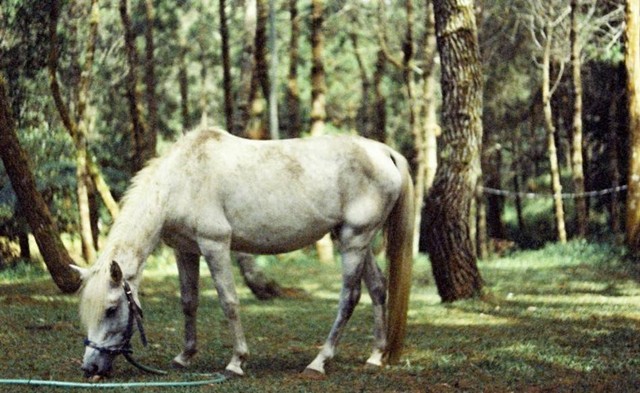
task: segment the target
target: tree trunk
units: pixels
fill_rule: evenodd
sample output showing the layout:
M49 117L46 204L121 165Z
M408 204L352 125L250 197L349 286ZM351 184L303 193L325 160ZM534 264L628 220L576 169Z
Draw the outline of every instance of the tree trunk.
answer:
M145 35L145 73L144 77L146 101L147 105L147 123L145 139L145 154L149 159L155 155L155 147L157 142L158 122L158 107L157 96L155 87L157 83L155 72L154 47L155 47L153 34L155 17L155 13L152 0L145 0L145 16L146 20Z
M369 137L380 142L386 142L386 99L383 93L382 86L382 80L385 74L386 64L386 57L383 50L381 48L377 53L377 58L373 75L374 95L374 104L372 112L372 117L371 124L372 129L370 133Z
M626 242L629 248L635 253L640 252L640 19L640 3L636 0L627 0L625 10L625 64L627 72L627 89L628 103L630 154L628 181L626 217Z
M270 136L272 140L280 139L279 132L278 105L278 59L277 40L275 0L269 0L269 46L270 50L269 79L269 128Z
M609 140L608 146L610 167L611 179L611 188L616 189L619 187L621 182L619 170L619 164L618 147L619 143L618 134L620 130L619 124L617 120L618 114L618 102L622 94L617 94L611 101L609 108L609 119L608 126ZM612 192L610 195L610 204L609 202L610 213L609 222L611 231L616 235L621 232L621 219L619 197L619 192Z
M65 127L69 133L75 145L76 165L76 190L83 258L90 264L96 259L96 249L91 220L91 209L89 203L89 184L91 180L88 169L89 164L88 157L88 148L86 136L87 128L86 110L91 71L95 50L99 12L97 0L93 0L91 4L90 25L90 31L83 70L80 78L76 116L78 123L72 118L67 107L63 101L59 83L57 77L57 68L59 48L58 43L57 26L60 14L60 1L53 1L51 5L49 25L50 47L48 66L50 85L55 104Z
M584 194L585 190L585 183L583 163L583 129L582 114L583 110L581 69L582 65L581 56L581 45L579 41L578 12L578 0L571 0L571 30L570 34L573 90L573 111L572 134L572 148L571 159L575 198L575 205L577 228L577 235L580 237L586 237L588 229L588 221L587 201Z
M556 131L554 124L551 104L550 77L550 64L551 48L553 29L549 22L545 27L545 35L546 37L543 56L542 73L542 99L544 114L545 125L547 136L547 148L550 165L550 173L552 181L552 185L557 235L558 241L562 244L566 243L567 237L565 226L564 210L562 196L562 187L560 181L560 177L555 138Z
M260 300L267 300L276 297L280 297L284 294L282 289L279 284L275 281L267 278L263 272L258 267L255 262L255 259L252 255L243 253L236 253L236 261L246 284L250 289L256 298Z
M79 274L69 267L73 262L61 240L55 223L42 197L37 191L35 179L29 165L27 154L20 146L15 130L15 126L6 92L6 82L0 75L0 156L17 198L20 204L29 208L24 210L24 215L31 229L49 271L55 283L63 293L72 293L78 290L81 284L81 280Z
M155 154L155 145L151 145L151 141L147 138L146 126L144 125L139 106L139 97L137 87L137 76L138 56L135 41L135 37L128 12L128 0L120 0L119 7L120 15L124 30L125 47L129 68L126 79L126 94L128 102L129 112L131 118L133 142L133 148L132 171L136 172L143 168L145 162Z
M269 139L269 135L265 121L266 107L265 103L270 94L268 66L266 58L267 44L267 26L269 15L269 8L267 0L257 0L257 20L255 36L254 53L254 67L252 77L251 88L249 98L250 105L249 114L249 122L245 131L245 135L251 139Z
M359 134L366 137L370 135L371 131L371 126L369 121L371 112L370 104L369 100L370 96L370 87L371 83L360 51L358 39L357 26L357 22L354 17L352 21L354 29L349 32L349 36L353 47L353 51L359 70L361 82L361 98L360 105L357 112L356 119L356 128Z
M325 104L326 85L323 58L324 37L323 32L324 14L323 7L323 0L312 0L311 9L311 39L312 55L311 78L311 135L316 136L324 134L325 130L326 111ZM330 234L327 233L323 238L316 242L316 249L320 262L325 263L334 263L334 249Z
M441 82L443 97L442 127L443 147L435 180L426 202L426 215L423 226L425 232L426 244L430 257L437 288L443 302L450 302L479 295L483 286L483 282L477 267L476 255L469 231L470 220L469 211L475 192L479 168L479 156L482 133L482 74L473 1L455 0L434 0L434 10L437 42L441 60Z
M287 123L287 136L291 138L299 137L301 132L302 127L300 115L300 95L297 78L298 73L297 68L299 59L298 50L298 45L300 34L300 18L298 14L297 4L297 0L290 0L289 5L291 28L291 33L289 47L289 63L287 87L287 99L286 97L288 118Z
M179 66L178 77L180 93L180 110L182 123L183 133L184 134L189 130L190 126L189 104L188 100L189 94L189 87L186 57L188 50L186 39L181 38L179 57ZM227 129L232 131L232 122L227 121Z
M326 91L325 73L324 69L323 56L324 41L323 26L324 21L323 10L323 0L312 0L311 17L311 42L312 56L311 79L311 102L312 106L311 111L311 135L323 135L326 117L325 97Z
M257 0L246 0L245 8L243 46L240 70L240 82L238 90L233 133L236 135L244 135L246 130L249 119L250 104L252 83L255 65L255 41L257 26Z
M226 124L226 129L231 131L234 127L233 123L234 119L234 106L232 85L231 72L231 64L229 42L229 34L226 10L226 0L219 0L220 29L222 57L223 73L224 105L225 120Z

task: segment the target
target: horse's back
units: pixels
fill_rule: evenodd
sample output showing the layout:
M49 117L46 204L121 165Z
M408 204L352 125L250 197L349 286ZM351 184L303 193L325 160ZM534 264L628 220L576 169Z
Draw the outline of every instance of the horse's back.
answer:
M231 232L232 247L240 251L259 253L272 253L293 250L311 243L347 221L356 226L376 225L385 218L398 195L401 181L389 147L357 136L332 136L274 141L256 141L239 138L220 130L198 130L176 149L183 149L183 157L176 155L183 168L174 188L175 217L194 236L224 230Z

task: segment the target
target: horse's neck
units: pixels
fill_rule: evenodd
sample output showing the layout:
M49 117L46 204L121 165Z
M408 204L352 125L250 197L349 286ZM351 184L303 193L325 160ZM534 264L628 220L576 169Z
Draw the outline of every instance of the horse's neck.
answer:
M147 258L160 241L160 235L164 221L164 204L160 199L160 193L152 187L145 188L140 185L126 201L110 232L103 251L104 263L110 263L113 259L121 265L125 278L137 281Z

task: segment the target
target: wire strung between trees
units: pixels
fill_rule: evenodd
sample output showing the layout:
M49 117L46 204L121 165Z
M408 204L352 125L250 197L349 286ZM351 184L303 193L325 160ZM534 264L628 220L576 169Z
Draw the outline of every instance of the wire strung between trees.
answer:
M556 194L552 193L517 192L492 188L489 187L479 186L479 190L487 194L499 196L514 197L518 196L518 197L530 199L543 198L552 198L556 196ZM600 190L577 193L560 193L560 197L563 199L569 199L591 197L597 197L610 194L617 193L627 190L628 186L626 185L619 186Z

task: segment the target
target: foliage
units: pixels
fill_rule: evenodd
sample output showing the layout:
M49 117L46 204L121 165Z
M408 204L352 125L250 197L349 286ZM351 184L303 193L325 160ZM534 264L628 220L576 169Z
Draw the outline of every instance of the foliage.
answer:
M262 263L268 273L284 285L301 288L307 293L302 298L256 301L245 287L239 287L244 323L251 351L244 378L223 384L224 391L319 391L436 391L440 392L575 391L633 391L638 383L638 303L640 296L637 272L627 270L624 251L607 244L575 241L565 245L549 245L539 250L518 252L508 257L481 262L480 266L489 288L484 300L471 300L445 305L441 303L431 282L429 265L423 256L417 260L410 308L407 347L402 364L377 370L362 367L370 349L372 320L369 300L365 293L347 328L336 358L330 364L325 381L305 381L297 375L315 355L334 317L340 285L339 266L320 265L301 252L268 258ZM14 350L4 352L0 378L30 378L81 381L80 363L82 330L77 318L77 297L60 294L49 280L36 275L28 279L6 281L8 277L0 274L0 319L0 346ZM142 362L157 366L164 366L180 350L182 329L177 272L170 256L164 248L152 258L145 272L141 295L150 347L144 351L134 338L135 357ZM201 284L202 296L199 316L200 352L190 372L209 372L222 369L230 353L230 338L207 271L203 262ZM182 380L189 377L175 370L168 378L145 375L119 359L114 381ZM31 391L31 388L11 388L14 392Z

